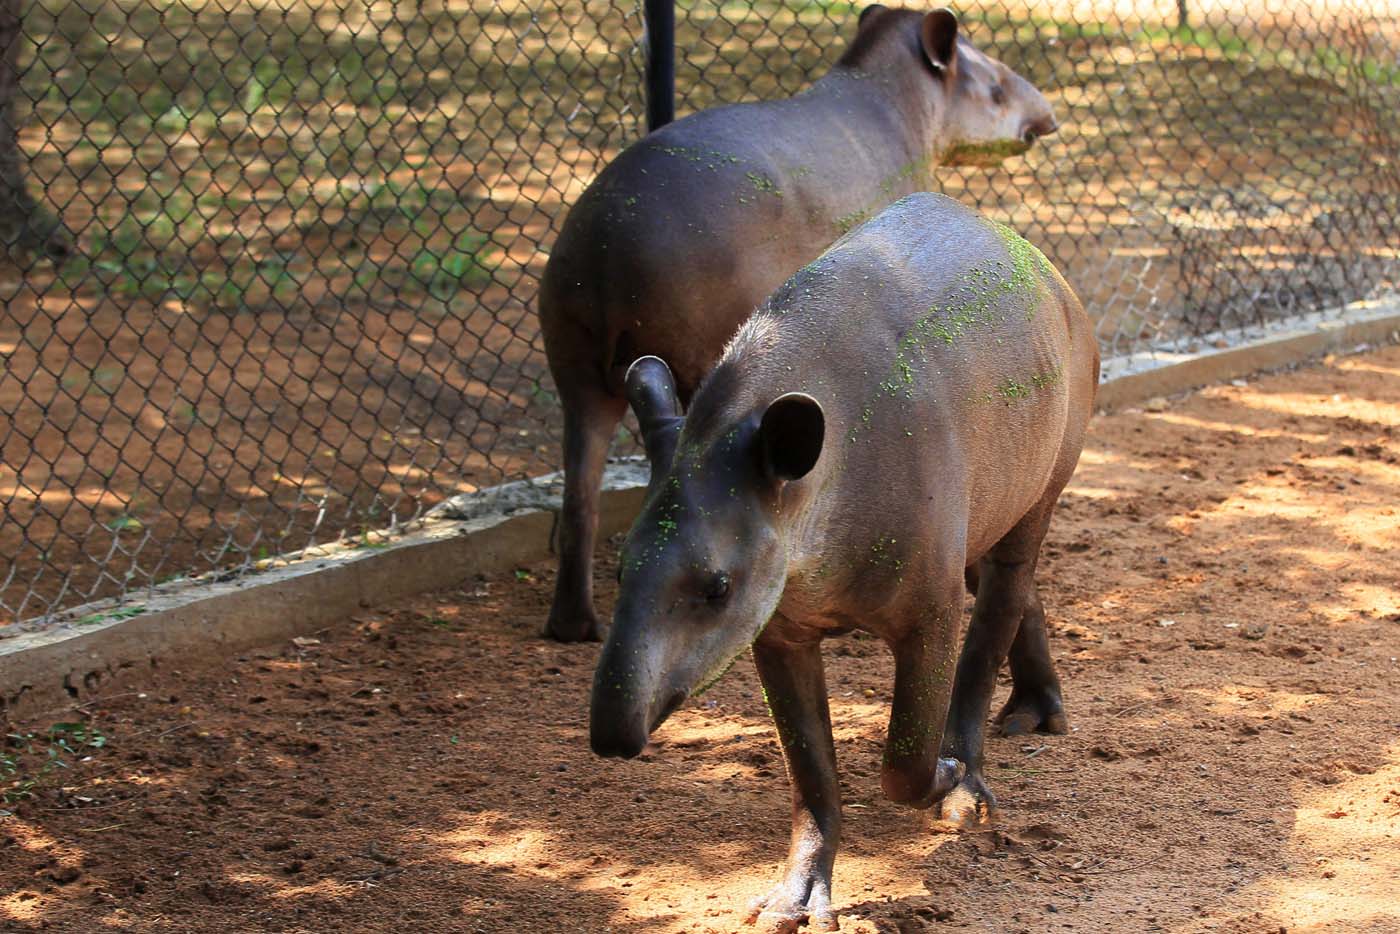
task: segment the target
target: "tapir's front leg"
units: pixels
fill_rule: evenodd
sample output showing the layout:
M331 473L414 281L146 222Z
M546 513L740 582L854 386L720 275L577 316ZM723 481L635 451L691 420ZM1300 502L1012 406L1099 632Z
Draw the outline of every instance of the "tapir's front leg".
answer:
M815 637L796 642L772 631L781 628L772 624L753 648L754 659L783 748L792 789L793 822L790 849L783 881L753 905L748 919L768 931L795 931L805 918L817 930L838 930L837 919L831 905L831 875L840 835L840 795L819 639Z
M926 809L941 799L962 780L963 766L955 760L938 758L953 682L953 660L958 630L953 601L940 604L930 617L891 641L895 660L895 686L882 769L882 787L887 797L898 803Z

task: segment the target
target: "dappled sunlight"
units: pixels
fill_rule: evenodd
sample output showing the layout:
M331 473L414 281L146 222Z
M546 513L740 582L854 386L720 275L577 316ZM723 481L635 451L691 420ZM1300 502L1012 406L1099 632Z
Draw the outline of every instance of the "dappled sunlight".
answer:
M1173 517L1168 524L1178 529L1208 525L1213 519L1229 522L1241 519L1276 520L1283 522L1303 522L1333 527L1341 535L1345 535L1349 513L1328 515L1310 491L1291 486L1285 482L1264 480L1260 482L1238 486L1236 495L1212 507L1204 507L1194 511L1199 514L1191 518ZM1303 549L1309 551L1315 559L1324 563L1337 557L1336 552L1319 548Z
M291 884L285 879L261 873L239 872L230 872L227 877L231 882L258 886L266 889L271 897L283 899L314 897L323 898L343 898L354 895L358 886L329 879L321 879L313 883L303 884Z
M771 725L763 721L739 721L723 716L707 716L703 713L692 709L682 709L673 714L651 738L659 745L678 747L715 742L727 742L738 738L771 733Z
M1391 745L1381 766L1352 763L1339 769L1341 780L1320 790L1297 788L1292 831L1285 845L1288 866L1285 872L1268 875L1229 901L1241 917L1249 917L1254 906L1262 907L1269 916L1285 922L1288 932L1378 931L1400 929L1400 902L1397 898L1397 882L1400 878L1400 768L1400 745Z
M1400 618L1400 593L1393 584L1382 584L1350 581L1342 584L1339 589L1346 598L1345 603L1357 608L1359 612L1365 615L1384 618ZM1395 647L1400 650L1400 643Z
M69 843L62 842L31 821L26 821L14 816L4 817L2 825L7 836L11 837L20 848L29 852L44 855L56 860L59 865L79 865L85 853L81 848Z
M1396 926L1381 892L1397 870L1396 623L1400 600L1392 568L1400 485L1394 436L1372 421L1282 413L1254 403L1280 392L1310 398L1351 397L1336 368L1315 367L1102 418L1047 537L1038 577L1071 732L988 738L985 775L1001 811L990 833L937 834L930 818L884 799L880 773L894 666L887 646L864 634L830 640L823 651L843 802L844 836L832 883L843 931L868 934L965 928L976 931L1349 931ZM0 830L1 927L60 927L237 931L251 919L276 930L614 931L618 934L727 934L739 927L745 904L779 877L789 840L790 792L784 758L749 657L667 721L636 760L597 759L588 748L588 692L599 647L539 640L555 580L548 561L363 612L340 625L203 666L191 659L127 675L141 682L130 695L98 693L84 709L111 739L97 757L38 790ZM615 597L616 550L602 549L595 585L604 614ZM82 872L64 885L45 876L66 865ZM1378 381L1389 375L1357 370L1347 380ZM1400 349L1372 356L1388 367ZM1011 690L1003 676L993 710Z
M431 838L436 844L444 847L450 858L463 862L486 866L537 863L557 844L556 835L542 829L520 826L519 818L505 812L489 810L457 819L471 826L464 829L435 834ZM575 865L555 863L547 874L552 878L585 865L581 860ZM510 836L506 841L498 839L504 832Z
M1328 439L1327 434L1279 428L1259 428L1244 422L1225 422L1214 419L1173 411L1167 412L1144 414L1144 419L1184 428L1193 428L1204 429L1225 434L1233 434L1249 438L1268 439L1289 438L1304 442L1318 444L1325 443Z
M1296 853L1312 863L1318 876L1265 886L1273 890L1272 908L1279 914L1291 918L1304 930L1340 922L1378 924L1383 919L1400 925L1400 905L1396 898L1400 875L1400 798L1394 791L1400 781L1399 747L1394 748L1390 764L1372 774L1357 775L1324 793L1306 797L1298 809L1293 843ZM1332 881L1338 877L1346 880L1342 887Z
M1195 709L1223 716L1239 715L1255 719L1302 713L1332 702L1323 694L1236 684L1221 684L1203 688L1183 689L1182 693L1192 697L1196 703Z
M617 853L605 860L598 856L596 846L582 845L571 848L561 835L523 821L516 815L496 810L456 817L459 829L432 835L431 840L449 859L492 873L506 872L515 877L568 885L578 891L604 893L618 900L618 920L646 921L673 916L667 906L694 896L697 892L726 893L727 901L720 903L727 913L733 906L729 900L737 889L759 895L755 869L742 844L719 841L704 844L704 859L689 863L684 859L647 866L617 859ZM687 848L682 855L694 855L694 849Z
M1160 469L1160 465L1148 459L1124 454L1114 453L1092 447L1092 439L1080 455L1077 477L1087 472L1095 476L1110 476L1121 470L1150 471Z
M1097 447L1090 440L1081 453L1079 460L1080 467L1091 466L1102 466L1116 463L1121 460L1120 456L1109 452Z
M1400 378L1400 367L1384 365L1369 357L1355 357L1337 360L1334 364L1338 370L1350 373L1367 373L1392 378Z
M1121 490L1100 486L1093 486L1076 482L1072 487L1066 489L1061 501L1061 509L1066 499L1080 498L1093 501L1115 499L1124 495Z
M1298 418L1305 417L1334 419L1341 418L1357 419L1372 423L1376 426L1390 428L1400 427L1400 404L1339 394L1323 397L1306 393L1270 393L1241 396L1236 402L1245 408Z
M0 918L16 922L39 922L60 903L67 900L61 890L54 891L54 882L67 882L79 875L87 853L84 848L60 840L34 822L11 815L0 818L0 839L4 845L17 847L23 853L5 853L0 848L0 863L9 858L17 863L23 858L26 862L44 867L41 872L33 873L28 882L0 895Z
M14 921L23 922L32 922L39 921L43 915L43 902L39 901L33 892L18 892L0 897L0 915Z

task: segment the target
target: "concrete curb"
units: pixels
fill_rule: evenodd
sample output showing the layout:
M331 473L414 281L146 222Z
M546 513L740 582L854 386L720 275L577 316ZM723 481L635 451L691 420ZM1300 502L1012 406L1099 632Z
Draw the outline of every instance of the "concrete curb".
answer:
M461 497L438 506L408 534L364 547L324 547L297 560L230 582L189 582L145 601L140 616L101 618L123 608L111 603L89 605L66 614L67 622L0 640L0 716L33 716L87 699L97 689L175 658L222 657L254 646L309 633L370 606L387 603L485 573L495 573L541 559L549 552L562 484L558 473ZM1106 360L1098 405L1105 412L1259 371L1290 365L1330 351L1400 340L1400 302L1356 304L1339 314L1307 316L1297 327L1274 332L1243 344L1196 353L1152 353ZM647 468L635 459L622 459L609 467L601 509L601 534L612 535L627 528L643 501Z
M1157 351L1106 360L1096 403L1100 411L1111 412L1154 397L1171 395L1255 373L1292 365L1332 351L1400 341L1400 300L1393 299L1385 301L1360 302L1347 306L1343 314L1319 313L1301 317L1293 327L1270 331L1258 330L1253 338L1236 345L1185 353ZM1206 335L1200 342L1209 346L1216 335Z
M488 573L499 573L537 560L549 552L557 509L557 474L534 483L538 492L532 504L525 484L511 484L508 497L488 497L517 504L462 520L431 516L403 536L381 545L320 548L313 555L232 582L192 582L143 602L140 615L81 623L120 608L110 603L89 605L66 614L71 620L0 641L0 716L29 716L87 699L97 689L174 659L221 657L258 645L312 632L361 610ZM638 483L636 465L625 465L610 478L599 515L602 535L625 531L642 504L645 479ZM457 508L477 506L458 497Z

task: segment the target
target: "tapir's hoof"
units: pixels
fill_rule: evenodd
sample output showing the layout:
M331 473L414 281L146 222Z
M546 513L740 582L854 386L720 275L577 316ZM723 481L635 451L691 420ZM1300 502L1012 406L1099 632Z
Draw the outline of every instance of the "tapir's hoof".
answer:
M1002 736L1015 736L1035 732L1059 735L1068 733L1068 724L1058 692L1043 691L1035 696L1014 691L994 720Z
M544 632L545 636L559 642L568 643L601 641L601 628L596 616L577 614L558 614L551 612Z
M969 775L940 802L938 816L932 823L932 828L939 832L959 832L989 829L998 816L995 798L978 775Z
M787 883L781 883L751 904L746 920L748 924L755 925L762 934L793 934L805 923L812 931L839 931L838 917L830 905L829 884L817 880L810 887L805 903L795 896Z

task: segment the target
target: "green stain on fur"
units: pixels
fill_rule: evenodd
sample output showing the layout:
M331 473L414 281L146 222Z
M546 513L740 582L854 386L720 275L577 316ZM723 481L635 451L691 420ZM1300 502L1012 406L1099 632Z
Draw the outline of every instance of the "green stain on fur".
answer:
M746 176L757 192L771 194L777 197L782 197L782 192L776 186L773 180L763 173L755 172L747 172Z
M994 221L989 221L993 230L1002 242L1012 263L1008 283L1013 291L1020 290L1034 297L1043 278L1053 270L1051 263L1037 247L1008 226ZM1028 306L1027 318L1033 317L1036 304L1032 301Z
M844 235L885 207L898 193L908 190L918 190L928 188L930 180L929 173L933 160L926 156L908 162L886 177L880 182L879 189L881 197L861 208L852 211L834 219L832 223L837 230Z
M1008 226L989 220L985 221L1004 247L1004 254L981 261L959 276L952 292L916 320L898 341L889 375L879 383L876 397L913 399L920 364L928 361L931 347L951 346L976 329L992 330L1002 325L1010 314L1023 309L1027 320L1032 318L1043 296L1043 282L1053 268L1041 251ZM999 399L1009 405L1029 397L1034 389L1044 389L1058 379L1056 372L1033 375L1027 380L1007 378L986 394L987 401ZM854 442L872 420L874 400L863 409L860 422L850 430L849 441Z
M674 146L655 146L656 151L691 162L702 168L707 168L712 171L718 171L721 165L728 164L739 164L739 157L716 150L709 150L696 147Z
M843 234L847 233L866 219L869 215L869 209L862 208L843 215L835 219L833 223L837 230Z
M1011 406L1031 398L1038 391L1042 391L1058 384L1063 381L1063 364L1057 363L1053 369L1032 375L1025 381L1012 377L1007 377L998 382L993 388L980 394L970 396L969 401L973 402L998 403Z

